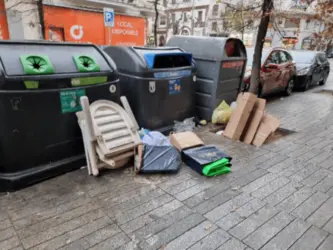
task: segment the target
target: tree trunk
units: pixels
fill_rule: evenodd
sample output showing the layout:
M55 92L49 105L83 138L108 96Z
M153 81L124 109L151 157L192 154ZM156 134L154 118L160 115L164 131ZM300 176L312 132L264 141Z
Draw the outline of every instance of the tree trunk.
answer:
M158 9L158 1L160 0L155 0L154 2L155 14L154 29L154 36L155 46L159 45L158 44L157 35L157 27L159 14Z
M258 30L256 43L254 52L252 69L251 73L251 77L250 86L249 92L254 93L256 94L258 91L260 80L261 61L263 45L264 45L265 39L269 24L272 10L273 10L273 0L263 0L262 9L262 15L259 26Z

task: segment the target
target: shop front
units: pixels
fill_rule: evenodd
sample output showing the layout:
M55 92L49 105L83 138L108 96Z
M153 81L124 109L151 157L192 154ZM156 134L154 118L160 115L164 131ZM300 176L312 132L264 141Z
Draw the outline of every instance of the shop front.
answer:
M4 0L0 0L0 40L7 40L9 39L9 35L8 26L7 20L5 7Z
M295 49L295 47L298 42L298 38L296 37L283 37L282 46L283 48L288 49Z
M122 15L116 13L115 18L115 26L109 29L104 26L103 16L102 12L82 10L71 8L67 8L51 6L45 6L43 8L44 12L45 32L46 40L59 41L65 41L81 43L93 43L99 45L112 45L135 46L143 46L145 43L145 32L146 26L144 17Z

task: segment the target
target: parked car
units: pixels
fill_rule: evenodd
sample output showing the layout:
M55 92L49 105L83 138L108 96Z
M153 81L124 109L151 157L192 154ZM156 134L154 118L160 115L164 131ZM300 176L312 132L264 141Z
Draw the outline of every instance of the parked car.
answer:
M260 80L260 84L258 90L258 96L260 96L277 91L282 91L286 95L290 95L293 89L296 70L295 64L292 57L288 51L284 49L280 48L276 48L272 49L263 49L262 56L261 65ZM248 89L250 84L251 72L253 61L254 48L247 48L247 55L248 59L247 64L247 69L244 78L244 84L245 89Z
M327 53L327 58L333 58L333 51L331 51Z
M295 87L299 89L306 90L312 85L318 83L323 86L326 82L330 72L330 64L324 52L308 51L300 51L294 50L290 52L293 57L294 61L296 62L297 74L295 83Z

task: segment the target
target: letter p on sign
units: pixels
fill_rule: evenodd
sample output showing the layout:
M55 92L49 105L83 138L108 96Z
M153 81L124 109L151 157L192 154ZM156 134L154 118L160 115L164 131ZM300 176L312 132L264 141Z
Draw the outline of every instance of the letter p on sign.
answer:
M107 27L114 27L114 10L109 8L104 8L104 25Z

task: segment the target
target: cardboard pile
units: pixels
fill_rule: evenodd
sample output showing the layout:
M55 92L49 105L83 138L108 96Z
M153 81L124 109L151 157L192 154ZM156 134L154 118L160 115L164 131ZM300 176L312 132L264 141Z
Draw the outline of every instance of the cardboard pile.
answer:
M238 140L242 141L247 144L252 144L259 147L263 145L267 138L279 128L280 124L280 120L272 115L265 113L266 100L257 98L257 96L251 93L240 93L237 99L237 106L232 114L225 130L224 135L229 138L234 140Z

